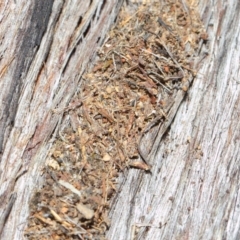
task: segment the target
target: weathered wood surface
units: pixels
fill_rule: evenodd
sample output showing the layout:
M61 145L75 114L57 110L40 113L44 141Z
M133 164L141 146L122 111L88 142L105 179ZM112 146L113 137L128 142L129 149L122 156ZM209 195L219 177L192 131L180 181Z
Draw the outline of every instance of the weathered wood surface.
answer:
M158 154L150 156L149 161L152 166L152 174L146 174L139 170L132 169L119 180L121 184L118 194L112 203L111 214L112 224L107 234L108 238L121 240L134 239L240 239L240 221L239 208L240 204L239 191L240 136L240 83L239 79L240 39L240 2L233 0L228 1L218 0L208 1L199 1L198 7L209 35L208 49L204 45L199 54L203 56L207 51L208 55L203 61L198 74L187 96L179 108L168 133L163 139L155 144Z
M71 98L80 86L79 83L82 75L88 64L94 56L98 46L100 46L110 26L115 19L122 1L117 0L69 1L58 0L54 1L24 1L3 1L0 5L0 57L0 107L1 111L0 124L0 151L1 155L0 166L0 231L1 239L23 239L23 230L27 222L29 200L41 174L41 168L51 144L50 137L55 138L51 135L57 131L57 127L63 113L62 109L68 104ZM58 111L53 111L56 107Z
M226 3L222 0L200 1L198 6L209 35L208 50L204 46L200 54L208 53L188 95L181 105L168 133L162 141L155 144L159 146L157 155L149 158L152 167L152 174L147 174L133 168L119 180L122 184L120 190L113 203L111 213L112 225L108 233L108 239L131 239L136 233L136 239L239 239L239 183L239 140L240 128L238 119L240 110L239 61L240 54L239 45L240 6L238 1L230 0ZM115 17L122 1L69 1L13 1L1 3L0 8L0 50L1 54L0 63L0 107L1 111L0 126L0 148L1 152L0 173L0 221L1 239L23 239L23 231L28 213L28 202L34 188L39 180L40 170L51 144L48 140L55 137L50 135L56 131L61 118L61 111L54 113L53 109L63 109L68 103L76 90L82 74Z

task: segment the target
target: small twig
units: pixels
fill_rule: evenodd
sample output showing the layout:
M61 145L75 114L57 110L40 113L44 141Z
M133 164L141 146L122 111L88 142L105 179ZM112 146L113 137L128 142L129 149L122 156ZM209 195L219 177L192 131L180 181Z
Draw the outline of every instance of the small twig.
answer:
M138 65L133 65L135 66L131 67L126 71L125 76L126 76L131 72L138 68Z
M128 59L123 55L117 52L118 51L114 51L112 52L123 58L129 63L129 59Z
M167 81L174 80L181 79L184 77L182 76L170 76L172 77L167 77L163 80Z
M177 76L172 76L166 77L165 75L165 77L155 72L151 71L150 70L149 74L153 74L160 78L164 80L164 83L167 84L165 82L168 81L176 79L181 79L184 77L182 75L180 76L181 75Z
M51 226L55 226L57 224L51 220L47 219L46 219L39 214L38 213L34 215L37 219L46 224Z
M112 58L114 67L114 72L118 71L117 70L116 64L114 56L114 54L112 54Z
M184 77L184 75L185 75L183 70L181 66L179 64L174 58L172 54L169 50L166 45L158 40L155 40L156 44L160 46L163 46L173 61L178 67L182 72Z
M124 25L125 27L126 23L127 23L139 12L143 9L139 8L133 15L121 23L123 27Z
M170 93L172 93L171 89L172 91L172 89L167 88L166 86L159 81L155 79L156 78L150 75L149 76L150 78L161 85L162 87Z
M102 108L98 108L98 112L101 116L105 118L111 123L115 123L115 122L114 118L110 115L106 109Z
M168 25L159 17L158 18L157 22L171 33L175 36L175 34L173 34L173 32L172 28Z
M142 51L152 55L158 58L158 59L162 59L166 61L167 62L168 62L170 61L166 58L162 56L160 56L149 51L145 49L142 49Z
M165 77L155 72L151 71L149 71L148 74L153 74L163 80L165 80Z
M68 139L67 141L60 130L59 132L59 136L62 141L66 143L69 143Z
M162 72L162 70L159 66L155 60L154 62L158 69L164 76L165 77L166 76L164 72L163 70Z

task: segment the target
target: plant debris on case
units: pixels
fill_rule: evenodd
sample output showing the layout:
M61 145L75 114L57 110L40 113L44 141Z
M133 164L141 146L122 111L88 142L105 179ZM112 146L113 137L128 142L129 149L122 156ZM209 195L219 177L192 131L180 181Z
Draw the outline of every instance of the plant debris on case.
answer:
M29 223L24 235L29 239L105 239L105 233L111 224L108 214L111 197L115 194L117 187L116 181L118 174L128 167L133 167L148 171L150 167L142 158L139 146L141 136L151 130L154 125L161 124L167 117L177 91L187 92L190 82L196 74L194 67L194 59L201 39L206 40L207 36L203 29L201 22L193 7L182 3L182 1L165 0L142 4L133 4L133 8L123 7L120 13L116 24L107 37L105 44L98 53L98 58L93 68L85 74L82 80L80 91L66 109L54 109L55 112L64 111L66 122L64 128L60 131L47 160L44 170L45 182L41 189L37 190L31 201Z

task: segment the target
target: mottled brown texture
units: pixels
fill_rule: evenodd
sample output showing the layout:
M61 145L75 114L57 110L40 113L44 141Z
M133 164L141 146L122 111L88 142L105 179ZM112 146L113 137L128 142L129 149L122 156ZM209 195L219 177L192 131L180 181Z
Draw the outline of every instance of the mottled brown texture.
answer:
M199 55L205 58L199 66L199 72L183 102L173 111L173 116L169 131L164 135L160 132L150 155L146 157L152 166L152 174L147 174L141 170L131 169L119 179L120 185L119 192L113 201L111 209L111 226L107 235L109 239L200 239L239 239L239 160L240 138L239 109L240 103L239 60L240 56L239 43L240 8L239 1L206 0L197 2L191 1L192 7L198 8L208 33L208 41L203 37L206 43L199 51ZM1 129L0 196L1 200L0 211L0 227L2 231L1 239L23 239L23 230L27 222L29 199L35 187L40 185L41 167L51 146L50 138L54 140L63 112L58 110L66 108L78 85L80 79L88 63L93 58L96 48L102 42L109 25L114 20L121 1L95 1L89 6L90 1L57 1L53 3L50 19L46 16L38 36L34 36L35 30L30 21L37 6L37 1L10 1L0 4L0 23L1 27L0 40L0 89ZM34 35L28 46L29 53L20 54L24 36L28 36L26 30L31 28ZM56 189L56 194L61 195L61 191Z

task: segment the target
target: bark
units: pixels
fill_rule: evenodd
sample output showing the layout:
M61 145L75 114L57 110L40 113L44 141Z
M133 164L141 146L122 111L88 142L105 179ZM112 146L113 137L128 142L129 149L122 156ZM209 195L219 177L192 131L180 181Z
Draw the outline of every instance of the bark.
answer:
M0 166L0 231L1 239L23 239L23 231L27 222L29 200L35 187L39 185L41 170L46 156L51 146L50 137L53 141L63 114L62 109L67 106L73 95L80 87L80 79L85 70L94 57L97 49L101 44L110 26L115 20L122 1L115 0L73 1L52 0L48 1L24 1L5 1L0 4L0 22L1 26L0 39L1 43L0 48L0 87L1 91L0 100L0 151L1 155Z
M240 96L239 67L240 51L239 47L240 31L240 1L229 0L227 4L224 0L215 0L211 1L199 1L198 7L202 18L209 35L207 46L203 45L199 54L201 56L207 53L207 57L203 60L198 73L189 92L177 110L168 132L164 136L160 133L154 145L154 149L148 158L149 162L152 166L152 174L146 174L140 170L132 169L119 180L120 184L119 192L112 204L111 213L112 224L107 235L109 239L236 239L240 238L239 194L240 132L239 116L240 112Z
M179 107L174 108L172 112L173 121L164 126L170 128L165 135L160 134L148 159L152 167L152 174L147 174L140 170L131 169L119 179L120 185L119 192L113 201L111 209L112 224L107 235L109 239L193 239L239 239L239 173L240 125L238 120L240 111L239 61L240 55L239 45L240 5L238 1L230 0L226 4L224 0L200 1L198 7L209 34L208 46L203 45L198 55L203 56L209 54L202 62L199 72L189 92ZM0 22L1 26L0 39L0 90L0 150L1 154L0 171L0 225L1 239L23 239L23 231L27 222L29 200L36 186L40 186L41 176L41 169L63 116L63 110L68 104L75 92L80 89L81 76L93 58L97 48L102 42L106 33L116 16L122 1L64 1L56 0L54 1L6 1L0 4Z

